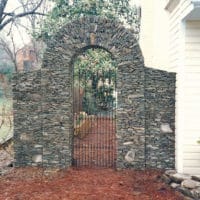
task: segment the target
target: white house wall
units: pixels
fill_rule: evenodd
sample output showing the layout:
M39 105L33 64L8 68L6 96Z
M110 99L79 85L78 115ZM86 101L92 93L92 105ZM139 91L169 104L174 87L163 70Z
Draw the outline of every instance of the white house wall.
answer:
M176 169L181 173L200 174L200 145L196 143L200 136L200 56L200 21L187 21L194 8L194 5L191 0L180 0L178 4L175 8L168 11L164 10L167 1L163 0L141 0L142 14L140 44L144 57L146 66L153 67L164 70L173 72L177 72L176 93Z
M161 0L141 0L141 8L142 14L141 25L140 40L140 44L144 58L145 64L145 66L155 68L164 69L169 66L168 61L168 43L169 45L168 36L168 15L167 11L164 10L165 5L165 1Z
M152 66L153 52L152 50L153 46L153 38L154 30L153 32L154 14L154 3L149 1L143 0L141 2L141 10L142 14L141 19L141 23L140 40L140 44L144 58L145 64L147 66Z
M199 21L194 22L187 22L186 17L194 8L192 3L188 0L181 0L178 5L169 15L169 66L168 70L177 72L176 95L176 167L178 172L185 173L196 174L200 174L200 145L197 144L197 140L199 139L200 135L200 124L198 119L200 118L200 95L199 91L200 87L200 58L199 54L198 49L200 50L200 34L199 36L200 25Z
M182 51L183 47L182 49L183 40L182 42L183 32L183 26L182 21L187 14L191 11L193 6L192 5L190 0L181 0L174 10L170 13L169 14L169 67L166 69L168 70L176 72L178 72L178 67L183 64L181 63L183 58Z
M198 21L186 21L185 30L185 55L184 80L183 84L184 90L184 111L183 109L184 115L183 146L183 172L185 173L200 174L200 145L196 143L200 138L200 20Z

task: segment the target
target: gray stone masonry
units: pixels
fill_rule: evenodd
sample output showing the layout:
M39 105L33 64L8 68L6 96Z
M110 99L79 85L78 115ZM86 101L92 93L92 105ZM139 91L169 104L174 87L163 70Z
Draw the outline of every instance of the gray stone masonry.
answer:
M117 80L118 103L117 112L117 128L116 132L117 144L117 155L116 168L133 168L144 169L145 167L158 168L174 168L174 129L175 75L162 71L145 68L141 51L137 41L134 37L131 31L123 27L119 22L107 19L96 17L85 17L64 26L49 43L43 61L42 69L34 72L15 74L13 78L14 118L14 132L15 166L37 166L61 168L65 168L72 165L72 156L73 118L72 109L73 103L72 92L73 62L77 55L89 48L102 48L110 52L118 67Z
M146 146L145 150L146 160L146 167L149 168L162 168L160 169L174 168L175 158L175 149L174 151L175 143L175 82L175 73L168 73L164 71L149 68L145 68L145 122L145 128Z

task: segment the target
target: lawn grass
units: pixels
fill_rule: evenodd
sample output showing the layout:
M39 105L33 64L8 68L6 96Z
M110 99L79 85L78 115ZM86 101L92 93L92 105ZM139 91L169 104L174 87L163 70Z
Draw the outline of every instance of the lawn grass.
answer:
M0 127L1 125L0 131L0 143L1 143L9 137L13 135L13 124L12 107L12 100L9 100L4 98L0 98ZM5 113L3 113L3 108L5 108ZM4 122L1 126L2 121L4 118ZM10 124L10 119L11 121L12 124Z

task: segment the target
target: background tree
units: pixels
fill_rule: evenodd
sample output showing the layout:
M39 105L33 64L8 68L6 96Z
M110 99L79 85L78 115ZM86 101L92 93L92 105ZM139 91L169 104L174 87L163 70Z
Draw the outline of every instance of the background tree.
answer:
M116 100L114 95L116 82L116 75L117 71L115 63L109 53L102 49L89 49L79 56L76 59L74 63L74 87L76 88L75 92L78 87L80 92L84 91L84 95L82 105L83 110L89 114L96 114L103 111L108 111L115 106L115 100Z
M4 64L6 69L6 64L10 61L14 67L14 71L17 72L17 62L16 57L17 51L13 36L13 34L11 34L6 38L4 37L0 37L0 46L1 50L3 53L4 57L8 58L6 60L7 63L3 62L3 64L1 61L0 65L2 66L1 69L3 69L3 66ZM10 40L9 41L6 39L9 37Z
M14 71L14 67L12 62L11 62L9 57L2 47L0 45L0 61L1 59L0 66L0 141L3 141L7 139L9 134L12 134L12 115L13 117L12 109L12 105L11 101L12 97L11 82L12 72Z
M41 31L37 35L37 37L41 37L45 40L51 39L51 38L56 32L61 27L68 22L83 16L91 15L100 16L117 19L122 21L126 25L134 29L134 34L138 37L139 30L140 26L140 17L139 8L135 6L131 5L130 0L49 0L54 3L53 9L49 12L47 18L43 23Z
M7 12L6 9L7 4L8 6L8 2L11 0L0 0L0 30L3 30L5 27L6 26L11 23L11 24L13 23L20 18L30 15L43 15L43 13L38 12L38 10L42 4L43 2L43 0L31 0L27 1L26 6L26 11L21 9L23 8L20 6L16 8L15 8L11 11Z
M17 26L21 27L26 30L27 34L28 32L31 37L30 38L30 43L33 48L35 53L36 53L36 60L35 64L38 66L41 65L42 57L45 46L44 42L40 40L36 40L35 36L37 32L41 29L41 25L40 22L43 21L48 12L51 8L51 5L48 0L43 0L42 3L38 9L38 10L40 14L34 14L28 15L24 17L26 20L26 25L24 25L21 23L16 23L16 27ZM26 13L30 10L34 9L34 4L29 5L31 6L27 6L30 2L30 0L18 0L19 4L20 4L22 9L24 13Z
M17 66L16 53L19 48L17 44L20 41L16 41L16 31L20 32L21 39L21 44L23 45L23 35L25 31L31 35L32 31L36 29L38 22L41 18L45 16L45 11L42 10L45 4L43 3L47 0L0 0L0 29L1 33L0 38L0 141L5 140L9 137L6 136L12 136L12 122L13 118L12 105L12 99L11 82L12 72L17 70ZM15 8L12 4L16 5ZM20 40L18 37L17 40ZM18 2L18 4L15 3Z
M0 15L2 18L0 26L2 29L0 39L0 45L7 54L14 66L16 73L18 69L17 62L17 51L22 47L26 45L27 47L27 42L24 41L24 37L27 37L29 34L29 41L28 46L33 49L36 56L36 60L32 63L34 68L38 68L41 64L42 56L45 45L42 41L36 41L34 37L32 36L36 30L40 29L39 22L43 19L50 8L49 7L48 0L16 0L15 5L12 9L10 8L11 0L1 0L1 11ZM6 25L10 24L10 26ZM15 36L18 35L18 37Z

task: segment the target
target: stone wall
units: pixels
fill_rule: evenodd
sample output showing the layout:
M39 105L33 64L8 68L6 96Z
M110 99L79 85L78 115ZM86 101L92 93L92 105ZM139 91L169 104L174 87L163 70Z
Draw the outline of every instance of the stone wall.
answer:
M165 169L170 168L170 169L175 167L175 85L176 77L174 73L170 73L163 71L149 68L145 68L145 95L145 126L146 146L145 150L146 168L158 168Z
M58 70L40 70L33 72L15 74L13 78L13 93L14 101L13 105L14 111L14 134L15 166L32 166L55 167L64 168L71 165L71 151L72 115L72 104L71 81L67 72Z
M118 103L117 110L117 129L116 133L117 141L117 159L116 164L117 168L137 168L141 169L146 167L170 167L169 163L175 159L170 157L174 154L173 148L169 148L172 153L162 154L167 147L160 144L166 145L171 144L168 134L164 133L160 134L160 126L166 128L168 122L173 130L174 110L170 112L166 111L167 105L170 101L164 99L174 95L174 87L169 92L164 86L169 84L171 75L161 72L145 69L142 55L137 41L130 30L126 29L118 22L97 17L86 17L68 24L62 28L54 38L49 43L44 57L42 69L40 71L29 73L16 74L13 79L14 111L15 163L16 166L35 165L41 165L45 167L56 167L63 168L71 165L72 161L72 152L73 122L72 109L73 105L72 98L72 83L73 61L80 53L89 48L102 48L110 52L118 67L117 80ZM155 157L154 147L162 149L157 160ZM162 119L159 123L155 121L158 117L150 117L154 114L160 114ZM151 98L151 94L159 98L158 102ZM164 159L170 160L165 166ZM155 141L159 139L162 143ZM158 91L159 84L162 84ZM157 108L156 103L160 103ZM144 137L146 133L149 137Z
M33 72L20 74L15 74L13 77L13 99L14 121L14 140L15 162L15 166L24 166L41 165L42 163L43 146L42 127L42 107L41 102L42 102L41 79L41 71L37 71ZM35 162L36 157L37 161Z

